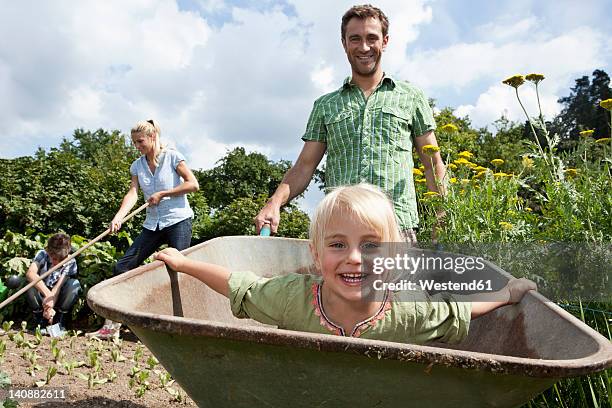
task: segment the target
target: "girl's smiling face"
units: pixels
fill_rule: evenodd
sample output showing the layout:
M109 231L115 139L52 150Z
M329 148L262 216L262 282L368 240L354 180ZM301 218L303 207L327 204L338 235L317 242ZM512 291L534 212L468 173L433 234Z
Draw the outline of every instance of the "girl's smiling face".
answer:
M325 230L322 244L320 248L311 247L317 268L321 271L324 280L323 293L327 300L331 302L339 300L343 302L364 302L363 297L370 292L366 288L371 288L376 275L372 273L372 264L368 259L376 253L380 246L382 238L380 234L350 211L336 210Z

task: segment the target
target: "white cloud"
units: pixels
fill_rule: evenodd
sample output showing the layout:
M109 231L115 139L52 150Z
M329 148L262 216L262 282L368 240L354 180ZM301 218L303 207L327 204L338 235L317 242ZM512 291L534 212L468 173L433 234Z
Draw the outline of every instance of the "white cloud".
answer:
M498 45L492 42L461 43L437 50L432 50L413 56L407 60L401 71L404 76L412 79L425 88L433 90L450 87L462 89L478 81L486 80L492 83L497 83L508 76L518 73L541 72L548 77L547 83L553 89L566 88L568 76L590 69L594 66L605 63L603 51L606 43L604 36L590 28L578 28L558 37L546 38L539 41L533 39L522 41L509 42Z
M516 98L514 89L505 85L499 84L491 87L485 92L480 95L474 105L459 105L454 112L457 116L462 117L469 115L472 120L474 126L481 127L486 126L502 116L514 121L522 122L527 119ZM539 117L539 111L535 89L526 84L519 88L519 94L527 112L532 117ZM540 103L544 117L549 119L560 112L561 106L556 102L558 98L554 95L540 95Z
M514 40L528 36L533 29L538 27L538 19L534 16L530 16L516 21L511 20L507 17L503 17L499 20L494 22L490 22L475 28L475 32L480 36L496 42L510 40Z
M314 98L337 87L350 72L340 40L340 17L354 2L350 0L288 0L282 5L267 1L240 7L221 0L197 0L203 14L211 13L207 20L196 13L179 10L174 0L72 2L66 0L53 2L6 2L0 15L0 38L9 40L0 42L0 152L3 157L33 153L37 145L53 146L75 129L120 129L127 133L136 120L154 118L161 122L164 140L184 151L193 167L210 167L232 147L239 145L279 158L294 160L302 145L301 138ZM542 72L548 77L540 86L546 115L558 112L557 97L567 94L574 78L610 64L611 48L601 27L584 23L566 28L551 25L551 21L569 25L569 14L555 7L543 6L536 13L535 1L523 0L517 9L526 10L521 16L503 12L504 17L468 29L460 22L463 16L450 13L441 0L382 0L377 3L390 18L390 44L383 58L384 69L419 85L442 106L458 106L457 112L469 113L476 125L485 126L507 109L509 116L523 119L510 89L499 84L504 77L515 73ZM453 34L442 46L431 47L418 41L425 27ZM592 11L599 2L592 0L587 8ZM524 88L527 103L533 96ZM444 99L449 92L457 96L453 99ZM480 11L465 9L472 16ZM222 13L223 20L212 20ZM292 13L285 13L288 3Z

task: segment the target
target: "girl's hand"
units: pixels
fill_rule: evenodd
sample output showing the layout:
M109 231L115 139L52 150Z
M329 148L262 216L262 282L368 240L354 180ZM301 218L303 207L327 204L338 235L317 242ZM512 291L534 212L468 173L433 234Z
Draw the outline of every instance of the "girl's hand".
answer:
M516 279L510 281L506 287L508 291L509 295L509 303L519 303L527 292L532 290L537 291L537 285L532 281L528 279L524 278Z
M118 218L116 217L110 222L109 227L111 233L115 233L115 232L119 231L122 225L121 220L122 222L121 218Z
M186 258L175 248L167 248L154 255L154 258L163 262L172 269L176 271L180 271L183 269L182 267Z
M160 201L165 197L164 192L160 192L157 192L150 196L147 202L152 206L158 205Z

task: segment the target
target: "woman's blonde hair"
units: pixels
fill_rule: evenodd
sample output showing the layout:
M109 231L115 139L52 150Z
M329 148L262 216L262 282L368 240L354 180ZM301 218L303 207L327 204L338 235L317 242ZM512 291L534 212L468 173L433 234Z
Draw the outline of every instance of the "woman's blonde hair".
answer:
M143 133L148 136L154 138L154 143L155 149L158 153L154 159L154 163L156 167L158 164L158 159L159 155L164 148L160 141L161 133L161 129L158 122L154 121L153 119L149 119L149 120L137 122L131 129L131 137L136 133Z
M383 242L403 242L403 240L391 201L379 188L367 183L361 183L355 185L339 187L334 189L326 195L316 209L309 230L310 239L315 250L321 251L323 244L326 229L333 217L342 217L349 214L356 216L359 220L379 233Z

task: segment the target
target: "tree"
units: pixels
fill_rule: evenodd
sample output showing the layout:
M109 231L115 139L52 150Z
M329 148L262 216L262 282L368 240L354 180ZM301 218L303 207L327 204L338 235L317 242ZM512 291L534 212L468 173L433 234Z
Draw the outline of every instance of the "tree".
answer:
M286 161L272 162L265 155L255 152L247 154L244 148L238 147L231 151L224 157L218 161L218 165L212 169L196 171L195 174L199 181L201 193L206 197L209 206L215 210L226 207L236 199L248 197L254 199L260 194L272 195L290 166L290 162Z
M216 167L209 170L201 170L194 172L200 184L200 192L210 207L210 213L208 219L196 220L199 226L198 230L194 226L194 237L195 241L210 239L217 236L234 235L251 235L255 233L253 219L280 183L285 173L290 168L291 163L287 161L272 162L265 155L255 152L247 154L244 148L239 147L228 152L226 156L220 159ZM283 207L281 214L281 220L278 232L279 236L302 238L306 238L309 221L308 216L292 203Z
M60 231L87 236L91 236L104 230L118 208L122 198L129 186L129 165L136 156L135 150L127 144L125 138L116 131L110 133L103 130L92 132L77 129L74 133L72 140L64 139L59 148L52 148L49 152L39 149L33 157L24 157L11 160L0 160L0 218L3 222L0 228L0 233L4 233L8 228L14 231L24 231L31 230L48 233ZM138 225L142 218L126 226L129 231L134 224Z
M597 138L610 137L610 129L608 125L608 119L607 112L599 106L599 101L612 98L612 89L610 86L610 78L606 72L602 70L595 70L592 74L592 81L586 75L575 80L575 85L571 90L570 95L559 99L558 102L564 106L561 112L554 120L551 127L551 133L558 133L561 138L564 142L565 148L573 145L579 138L579 132L587 129L591 129L595 130L594 135Z

